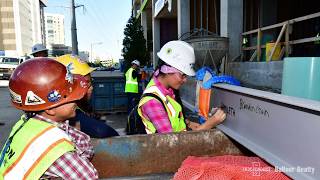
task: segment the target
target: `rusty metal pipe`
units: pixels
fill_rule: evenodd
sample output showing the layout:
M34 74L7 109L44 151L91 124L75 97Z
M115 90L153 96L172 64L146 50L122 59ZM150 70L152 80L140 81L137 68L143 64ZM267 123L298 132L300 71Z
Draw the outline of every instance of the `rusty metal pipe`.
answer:
M231 154L234 155L240 155L244 153L225 135L221 131L213 129L215 130L201 131L192 131L179 133L144 135L123 136L103 139L97 139L94 141L95 155L92 162L98 171L100 178L104 178L122 176L139 176L151 174L174 173L178 170L183 160L190 156L214 156Z

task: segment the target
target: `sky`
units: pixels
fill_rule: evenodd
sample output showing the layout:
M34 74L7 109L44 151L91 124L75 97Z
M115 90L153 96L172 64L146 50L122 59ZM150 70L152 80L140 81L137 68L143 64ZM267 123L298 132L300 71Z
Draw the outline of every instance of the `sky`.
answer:
M78 47L79 51L87 51L90 53L92 44L92 52L94 56L98 56L102 58L112 58L116 61L121 57L122 41L124 37L123 32L131 13L131 0L75 0L75 5L84 5L84 8L80 7L76 8L76 17L77 31ZM65 17L65 44L71 47L71 27L70 12L71 0L48 0L45 9L45 13L52 13L63 14Z

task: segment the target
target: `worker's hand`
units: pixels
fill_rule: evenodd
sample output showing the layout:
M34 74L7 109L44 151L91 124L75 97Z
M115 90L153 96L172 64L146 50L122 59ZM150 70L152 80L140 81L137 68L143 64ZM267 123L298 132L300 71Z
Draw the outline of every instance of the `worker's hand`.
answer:
M200 124L189 120L190 119L186 119L186 123L189 129L190 127L191 130L195 130L199 128L198 127L200 126Z
M212 123L214 123L216 125L222 122L226 119L226 113L220 108L216 109L214 109L215 112L213 116L208 117L207 121L212 121Z

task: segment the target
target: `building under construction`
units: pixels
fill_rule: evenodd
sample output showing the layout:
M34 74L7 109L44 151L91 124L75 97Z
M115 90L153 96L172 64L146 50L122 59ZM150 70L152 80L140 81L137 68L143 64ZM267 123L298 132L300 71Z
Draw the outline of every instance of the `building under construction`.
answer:
M290 178L297 179L320 179L320 164L317 158L320 146L313 140L320 135L319 129L320 125L319 119L320 113L320 79L319 38L320 14L318 1L286 0L281 1L271 0L222 0L132 0L133 14L142 24L154 67L158 61L156 54L167 41L179 39L188 42L194 47L196 58L196 69L206 66L211 67L218 75L225 74L231 75L241 81L241 86L229 85L224 83L211 86L211 107L223 107L227 114L227 120L216 127L221 131L209 131L150 135L114 138L98 141L96 148L96 157L94 161L98 165L98 170L102 177L119 176L136 176L157 173L163 174L158 176L148 176L147 179L152 179L157 177L161 179L169 179L173 176L165 177L165 173L176 172L182 161L189 155L197 156L206 155L214 156L232 154L257 155L275 168L279 169ZM197 91L198 83L195 78L190 78L180 92L184 106L192 112L197 113ZM251 153L243 153L242 148L248 149ZM112 162L110 166L103 164L107 161Z
M190 41L201 41L204 47L204 40L208 41L207 46L215 46L209 48L213 54L206 52L198 52L197 61L199 65L210 65L214 68L219 68L225 72L233 75L240 79L246 86L265 89L266 88L278 92L281 88L281 74L282 62L277 62L285 57L306 57L319 56L320 50L319 42L320 32L320 15L319 8L320 2L314 0L306 2L301 0L288 1L264 0L244 0L240 1L236 0L221 1L217 0L160 0L156 1L146 0L142 1L138 0L133 0L133 13L138 20L140 20L144 30L148 48L153 58L153 64L156 64L157 60L156 52L168 41L178 39ZM251 72L245 77L238 72L249 71L253 65L257 68L261 68L261 72ZM222 61L228 67L219 67ZM249 64L236 62L248 62L262 62ZM265 72L266 69L272 69L272 76L269 72ZM258 78L261 83L256 83ZM226 57L224 61L222 57Z

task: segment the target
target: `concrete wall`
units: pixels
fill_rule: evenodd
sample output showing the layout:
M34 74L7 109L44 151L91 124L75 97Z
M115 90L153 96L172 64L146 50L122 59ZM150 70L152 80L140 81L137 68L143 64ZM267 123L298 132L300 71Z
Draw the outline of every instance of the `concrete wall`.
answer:
M178 39L185 33L190 31L190 0L177 0L177 9L178 15L177 13L178 25Z
M220 22L221 20L220 32L222 37L228 37L229 39L229 59L231 60L237 58L240 54L240 48L241 44L240 41L241 35L243 28L243 1L241 0L221 0L221 6L220 4L221 11Z
M160 49L160 20L156 18L153 17L152 25L153 33L153 66L155 67L157 66L158 58L156 54ZM155 3L158 1L156 0L152 0L152 16L154 16L155 12Z
M142 11L141 14L141 25L143 28L143 32L144 30L143 35L144 33L144 37L147 41L147 29L148 31L147 24L147 13L144 11Z
M283 61L274 61L270 62L233 62L228 64L228 66L229 74L240 80L242 86L254 88L263 90L267 90L275 92L281 92L282 81Z

